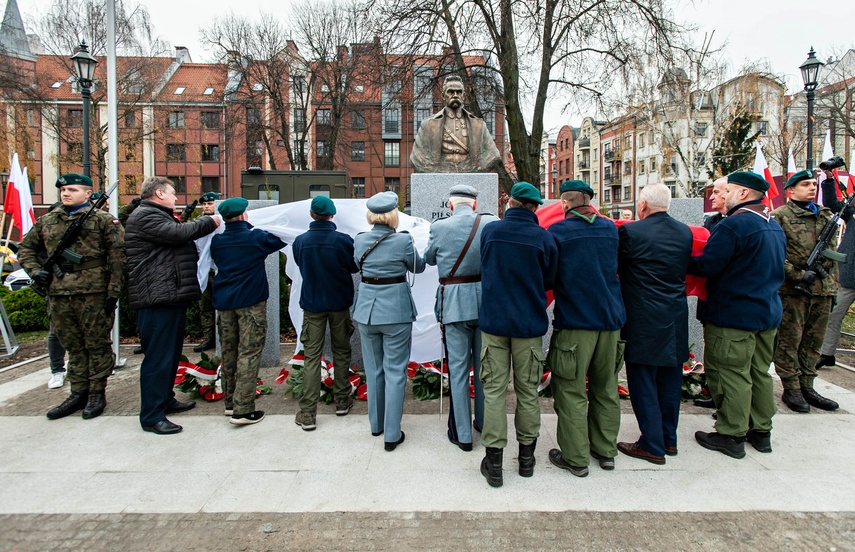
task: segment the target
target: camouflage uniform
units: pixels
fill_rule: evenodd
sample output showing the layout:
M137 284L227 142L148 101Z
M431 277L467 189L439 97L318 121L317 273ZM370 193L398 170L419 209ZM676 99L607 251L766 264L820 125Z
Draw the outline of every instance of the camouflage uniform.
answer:
M226 409L233 409L235 415L249 414L255 410L255 400L260 360L267 332L266 300L251 306L233 310L219 310L219 334L222 351L222 377L225 405Z
M822 230L831 217L829 208L819 206L817 215L789 200L785 205L771 212L785 232L787 240L785 267L786 278L779 291L783 309L783 318L777 334L777 341L774 356L775 369L782 381L784 389L812 388L817 373L815 367L820 351L831 308L832 301L837 292L837 266L831 261L826 259L821 262L828 273L827 278L819 279L811 286L812 297L807 297L795 288L804 274L808 257L815 246ZM836 233L828 248L835 251L837 244Z
M50 319L56 333L69 355L68 377L72 392L102 392L114 367L110 333L113 323L112 313L105 312L105 300L107 296L118 298L122 286L125 256L124 247L124 232L118 220L107 212L97 211L87 220L79 237L70 249L83 256L82 264L76 265L64 262L60 267L66 272L63 278L54 277L48 289L51 304ZM32 229L25 236L19 251L19 261L28 274L34 274L42 269L43 262L39 254L43 252L49 254L55 250L65 232L72 222L87 210L82 208L69 215L65 208L58 208L39 218Z

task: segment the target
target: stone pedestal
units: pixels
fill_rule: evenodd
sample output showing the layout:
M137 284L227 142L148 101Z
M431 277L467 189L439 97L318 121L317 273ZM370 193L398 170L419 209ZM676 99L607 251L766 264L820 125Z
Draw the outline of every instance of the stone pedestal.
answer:
M676 219L690 226L703 226L704 202L703 198L675 198L671 200L671 205L669 211L669 215ZM697 297L688 297L689 319L689 343L692 347L692 351L695 355L696 359L701 360L703 357L704 346L703 333L703 327L697 319Z
M450 216L451 212L448 206L448 192L451 187L461 184L469 185L479 191L477 212L498 214L498 175L494 173L413 173L411 177L411 216L419 217L432 222L438 219Z

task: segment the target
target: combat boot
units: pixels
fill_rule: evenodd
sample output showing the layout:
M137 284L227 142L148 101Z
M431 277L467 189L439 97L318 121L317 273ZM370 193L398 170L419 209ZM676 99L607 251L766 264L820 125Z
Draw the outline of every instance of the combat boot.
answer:
M485 456L481 463L480 470L481 474L486 478L489 485L493 487L501 487L503 484L502 467L503 457L503 449L487 447Z
M772 453L771 440L771 434L767 430L766 432L753 430L749 430L746 436L746 440L758 451L762 453Z
M89 394L88 391L78 391L72 393L62 404L50 410L47 414L47 418L53 420L62 418L74 413L86 406Z
M804 398L802 391L798 389L784 389L782 397L782 401L793 411L801 413L806 413L810 412L810 407Z
M801 388L801 393L806 403L817 408L828 411L838 410L839 406L837 402L820 395L812 388L806 388Z
M536 438L531 444L527 445L519 444L519 475L523 477L532 477L533 475L534 467L536 462L534 456L537 440Z
M836 357L833 355L829 355L821 354L815 365L815 369L819 369L823 367L823 366L827 366L832 367L836 365Z
M202 342L193 348L193 352L202 352L214 348L216 344L216 341L214 337L208 337Z
M89 419L97 417L103 413L106 406L105 393L102 389L102 391L89 393L88 401L83 411L82 415L83 419Z

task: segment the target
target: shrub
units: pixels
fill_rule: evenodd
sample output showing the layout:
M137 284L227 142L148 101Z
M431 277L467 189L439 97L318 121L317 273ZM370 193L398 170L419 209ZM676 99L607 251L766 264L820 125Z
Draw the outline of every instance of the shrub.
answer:
M45 330L49 330L49 320L45 300L28 287L15 291L10 291L4 286L0 286L0 294L12 328L18 332Z

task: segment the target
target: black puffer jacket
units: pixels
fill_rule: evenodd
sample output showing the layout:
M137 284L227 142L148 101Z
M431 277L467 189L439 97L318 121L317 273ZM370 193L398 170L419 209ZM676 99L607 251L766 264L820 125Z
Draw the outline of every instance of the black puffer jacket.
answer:
M201 295L197 277L198 254L193 241L216 230L216 222L211 216L203 216L192 222L181 224L172 214L171 210L148 200L143 200L138 208L129 217L125 232L126 254L128 267L129 299L130 306L135 309L157 306L180 306L199 299Z

